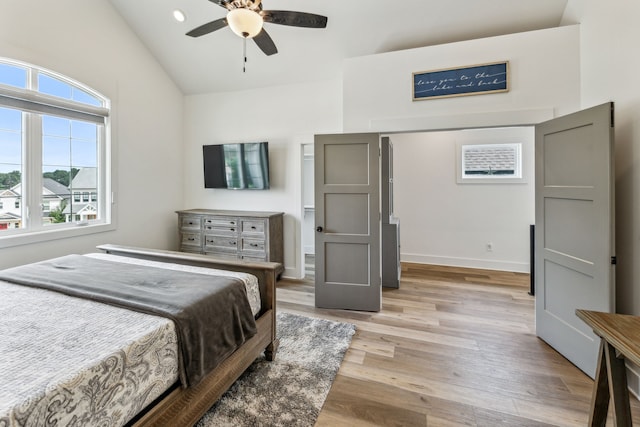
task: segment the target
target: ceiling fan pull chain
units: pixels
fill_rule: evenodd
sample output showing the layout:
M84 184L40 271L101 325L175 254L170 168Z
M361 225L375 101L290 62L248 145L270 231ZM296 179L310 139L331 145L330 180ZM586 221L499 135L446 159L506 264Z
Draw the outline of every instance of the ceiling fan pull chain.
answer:
M247 56L246 55L246 42L247 38L245 36L243 39L243 73L247 72L246 71Z

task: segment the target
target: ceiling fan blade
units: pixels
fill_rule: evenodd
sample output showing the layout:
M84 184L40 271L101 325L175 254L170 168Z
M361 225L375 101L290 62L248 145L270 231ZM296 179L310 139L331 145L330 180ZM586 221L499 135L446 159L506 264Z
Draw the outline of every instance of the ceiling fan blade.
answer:
M273 41L264 28L263 29L253 39L260 49L268 56L278 53L278 51Z
M228 6L227 6L230 2L231 1L221 0L209 0L209 1L222 7L226 9L228 9Z
M223 18L207 23L192 30L185 34L188 36L194 37L198 37L213 32L222 28L228 25L226 18Z
M283 25L312 28L325 28L327 24L327 17L310 13L291 11L268 10L260 12L265 22Z

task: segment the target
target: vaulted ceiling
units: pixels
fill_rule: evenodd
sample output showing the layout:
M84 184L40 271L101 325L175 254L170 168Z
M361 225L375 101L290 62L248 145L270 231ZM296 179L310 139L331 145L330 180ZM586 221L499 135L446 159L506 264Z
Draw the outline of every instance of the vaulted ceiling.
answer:
M406 0L393 2L370 0L263 0L264 10L294 10L328 16L328 23L325 29L299 28L266 23L265 27L280 52L268 57L250 40L247 44L246 72L243 72L243 40L226 28L198 38L187 37L185 33L198 26L226 16L226 10L209 0L109 0L185 94L195 94L225 91L248 90L260 87L340 78L343 59L386 52L553 27L559 24L568 0ZM187 19L181 23L174 19L172 13L176 9L182 10Z

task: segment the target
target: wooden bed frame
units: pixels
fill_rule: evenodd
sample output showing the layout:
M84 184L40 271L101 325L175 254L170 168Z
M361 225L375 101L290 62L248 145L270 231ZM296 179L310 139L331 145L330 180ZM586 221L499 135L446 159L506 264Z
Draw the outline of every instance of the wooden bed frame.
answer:
M204 255L104 244L96 248L110 254L148 260L250 273L258 278L261 298L261 311L256 321L258 332L194 387L182 388L177 384L147 408L127 425L136 426L193 426L264 350L267 360L273 360L278 346L275 327L276 315L276 293L275 288L277 275L282 271L282 265L278 263L236 261L219 259Z

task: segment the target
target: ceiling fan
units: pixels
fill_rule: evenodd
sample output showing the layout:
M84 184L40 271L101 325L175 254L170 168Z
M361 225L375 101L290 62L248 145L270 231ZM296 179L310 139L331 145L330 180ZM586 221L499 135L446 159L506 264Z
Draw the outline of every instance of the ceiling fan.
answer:
M270 10L263 10L262 0L208 0L228 10L226 17L212 21L189 31L186 35L193 37L199 37L229 26L235 34L245 39L252 38L261 50L267 55L272 55L278 52L274 42L263 27L264 22L290 26L312 28L325 28L327 23L327 17L309 13L292 11Z

